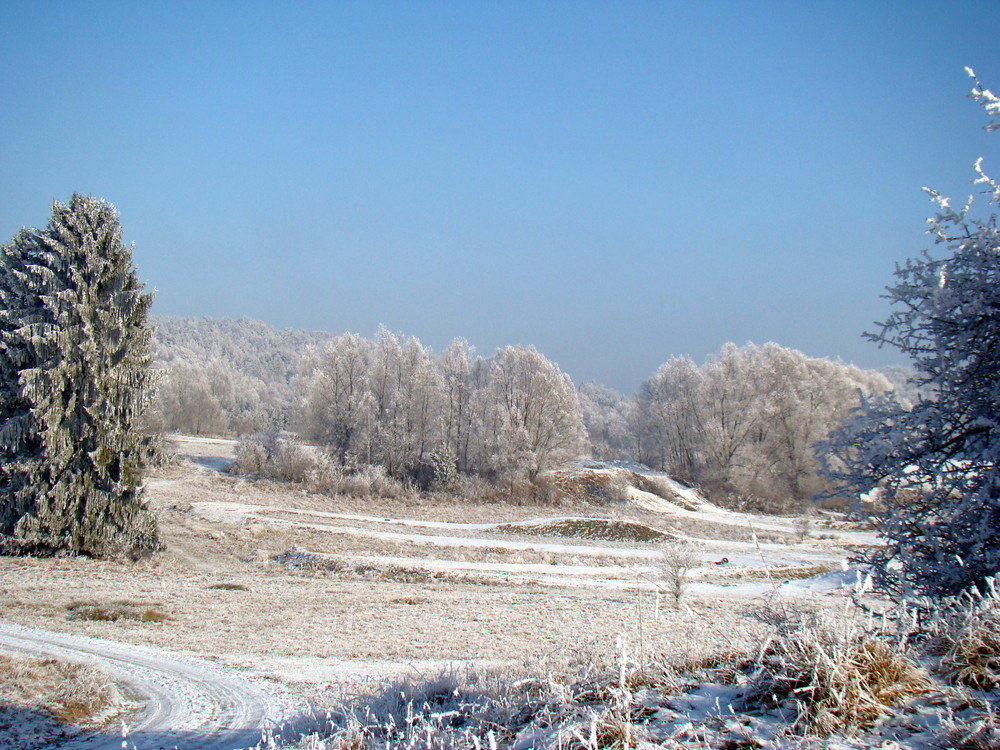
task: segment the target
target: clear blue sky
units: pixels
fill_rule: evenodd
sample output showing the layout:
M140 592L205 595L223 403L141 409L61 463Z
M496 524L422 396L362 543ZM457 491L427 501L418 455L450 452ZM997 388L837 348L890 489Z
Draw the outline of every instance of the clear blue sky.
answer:
M977 156L1000 175L1000 134L985 135L963 66L973 66L986 85L1000 90L1000 2L934 2L22 2L7 0L0 6L0 239L47 221L50 203L78 191L106 198L118 207L142 277L157 293L154 312L169 315L258 318L279 326L372 334L380 322L440 349L462 335L485 354L504 344L533 344L579 381L594 380L631 392L665 359L685 352L700 361L725 342L768 341L873 367L903 361L859 337L888 311L879 296L898 262L927 246L925 184L964 200Z

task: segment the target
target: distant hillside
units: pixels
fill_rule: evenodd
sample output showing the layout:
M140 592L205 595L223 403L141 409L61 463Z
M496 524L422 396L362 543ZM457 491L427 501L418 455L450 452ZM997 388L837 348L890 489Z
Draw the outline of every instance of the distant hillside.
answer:
M186 318L153 316L154 329L153 346L156 366L165 370L165 376L159 381L153 415L161 429L192 434L241 434L263 429L289 428L294 415L292 382L303 355L310 346L320 346L334 334L276 328L260 321L248 318L237 319Z
M152 321L155 327L154 342L154 354L159 366L169 368L179 364L194 366L206 366L215 362L222 363L245 375L256 378L266 383L288 383L297 370L299 360L307 347L321 345L335 334L291 329L280 329L251 318L232 319L192 318L153 316Z

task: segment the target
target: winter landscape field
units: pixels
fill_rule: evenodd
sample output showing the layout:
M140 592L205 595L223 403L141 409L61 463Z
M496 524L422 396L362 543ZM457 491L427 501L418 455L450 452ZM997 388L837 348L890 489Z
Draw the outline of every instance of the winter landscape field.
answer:
M863 525L813 518L750 516L720 509L662 476L599 464L572 469L577 478L613 474L629 477L624 502L609 503L596 497L553 505L464 504L447 497L357 498L311 494L293 486L221 473L233 458L234 440L174 437L176 460L147 477L147 496L161 527L167 551L136 563L79 559L0 559L2 613L3 682L9 691L39 658L86 664L97 673L73 680L98 696L77 696L85 730L111 736L106 742L77 738L30 705L31 678L25 678L26 702L6 705L0 719L10 748L121 747L123 726L128 747L235 747L256 744L262 732L314 748L410 746L434 728L432 747L633 747L845 747L876 746L938 747L970 729L962 717L990 711L952 688L916 689L862 720L848 718L835 737L810 738L796 719L795 696L736 710L774 654L777 640L794 637L795 628L875 630L851 600L864 590L844 556L875 539ZM697 541L679 600L675 599L665 542L680 539ZM50 706L73 701L53 694Z
M884 2L319 2L161 3L6 0L0 4L0 130L0 750L1000 750L1000 183L995 157L1000 118L1000 5L976 0Z

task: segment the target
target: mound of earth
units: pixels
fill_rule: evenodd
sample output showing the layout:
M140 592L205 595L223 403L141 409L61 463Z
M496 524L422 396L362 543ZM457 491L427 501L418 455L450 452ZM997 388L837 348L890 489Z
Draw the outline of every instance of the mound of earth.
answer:
M596 540L638 542L660 542L674 537L669 534L643 523L622 520L583 518L557 518L504 524L497 526L495 530L506 533L569 537Z
M686 511L696 511L713 507L697 491L678 482L665 473L653 471L638 464L617 465L612 463L588 462L584 464L554 470L547 473L543 479L565 495L575 500L606 503L637 504L652 510L664 510L661 500Z

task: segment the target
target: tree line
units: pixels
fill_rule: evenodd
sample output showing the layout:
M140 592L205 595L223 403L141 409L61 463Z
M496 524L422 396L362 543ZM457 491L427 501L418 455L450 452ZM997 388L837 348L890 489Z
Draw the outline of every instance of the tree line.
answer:
M549 467L579 457L640 462L698 488L725 505L794 511L827 486L812 448L861 404L861 397L887 392L894 387L882 374L771 344L727 344L700 366L687 357L669 359L630 396L590 382L576 388L558 366L530 347L506 347L484 358L462 339L437 354L414 338L380 328L371 340L348 332L305 347L297 362L269 375L246 354L239 355L242 370L222 356L242 349L232 334L252 330L254 337L244 343L256 361L291 361L286 342L294 335L261 335L261 323L243 320L216 324L210 336L210 321L192 321L203 351L201 366L174 353L157 397L163 425L179 432L234 433L287 429L322 446L340 466L379 465L398 478L423 478L435 462L448 461L461 473L530 480ZM170 322L171 346L159 345L161 353L185 349L184 323ZM264 352L260 343L286 347L284 351ZM273 406L264 409L268 392Z

